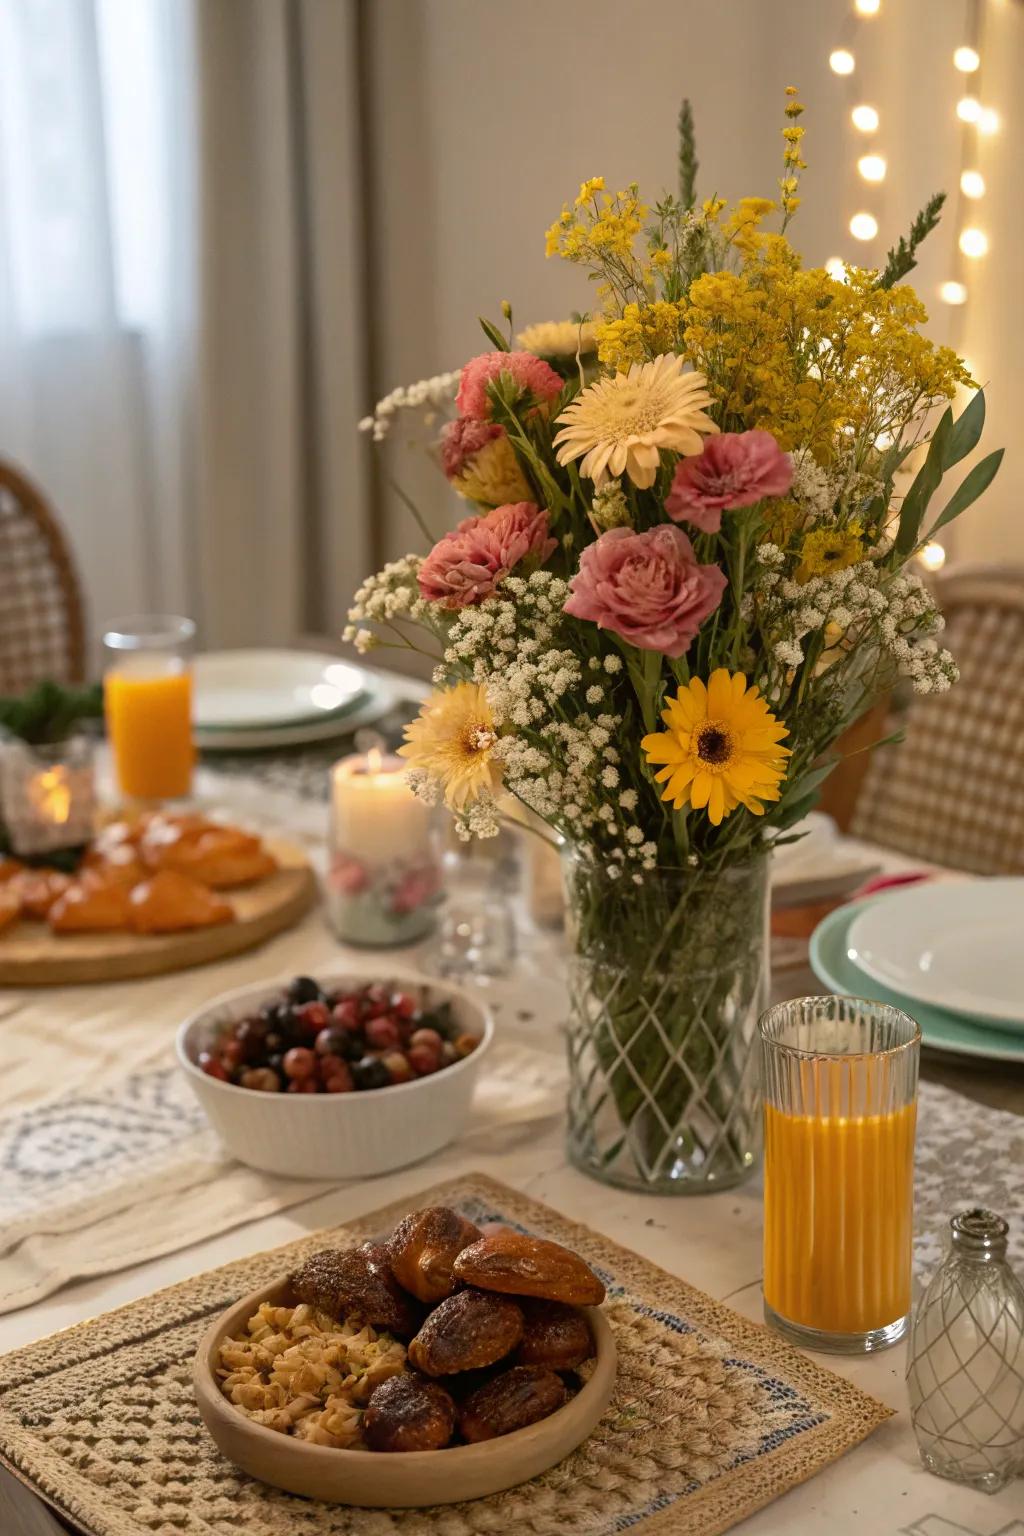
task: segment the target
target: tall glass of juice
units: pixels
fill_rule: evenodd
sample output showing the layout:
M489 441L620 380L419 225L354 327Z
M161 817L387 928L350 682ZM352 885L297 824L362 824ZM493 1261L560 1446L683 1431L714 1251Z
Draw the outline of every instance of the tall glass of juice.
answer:
M154 800L176 799L190 793L193 768L191 659L195 635L195 623L181 616L135 616L115 622L104 635L106 666L104 684L106 721L120 793L131 799Z
M913 1167L920 1032L916 1022L897 1008L855 997L804 997L770 1008L761 1018L765 1140L764 1304L766 1321L803 1348L840 1353L861 1353L889 1346L905 1334L910 1315L913 1208Z

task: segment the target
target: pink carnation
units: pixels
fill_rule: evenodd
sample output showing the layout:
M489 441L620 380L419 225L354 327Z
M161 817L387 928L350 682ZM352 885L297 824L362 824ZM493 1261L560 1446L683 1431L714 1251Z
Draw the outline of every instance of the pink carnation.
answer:
M720 529L722 509L734 509L751 505L763 498L784 495L792 485L793 471L789 456L781 450L772 434L764 430L752 430L742 433L724 433L707 439L701 454L679 460L666 504L667 515L675 521L687 521L705 532L714 533Z
M658 651L676 659L688 649L704 619L717 607L728 581L718 566L696 564L690 540L677 528L664 524L642 533L620 527L608 531L582 551L579 570L570 583L572 595L565 605L565 612L613 631L640 649Z
M441 449L442 465L445 475L450 479L457 477L489 443L505 436L504 428L497 423L459 418L448 423L443 430Z
M503 373L510 374L521 392L528 392L542 403L558 398L563 386L562 378L542 359L526 351L492 351L473 358L463 367L456 402L459 415L481 421L490 420L492 413L492 405L486 387Z
M501 581L522 561L530 558L540 565L552 553L558 541L549 537L547 511L528 501L498 507L484 515L465 518L455 530L440 540L420 567L418 578L421 595L428 600L442 602L446 607L455 608L477 603L492 594Z

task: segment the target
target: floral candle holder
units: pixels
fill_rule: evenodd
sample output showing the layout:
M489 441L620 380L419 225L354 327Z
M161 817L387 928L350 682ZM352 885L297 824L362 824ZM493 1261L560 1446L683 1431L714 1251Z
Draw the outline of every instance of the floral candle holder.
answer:
M372 947L402 945L416 941L433 928L441 887L441 870L432 810L415 797L405 781L406 765L398 758L374 750L342 759L332 770L327 907L333 930L344 943Z
M94 831L96 802L92 742L83 735L59 743L31 745L17 740L4 742L0 756L0 817L6 829L12 853L30 857L79 846L89 841Z

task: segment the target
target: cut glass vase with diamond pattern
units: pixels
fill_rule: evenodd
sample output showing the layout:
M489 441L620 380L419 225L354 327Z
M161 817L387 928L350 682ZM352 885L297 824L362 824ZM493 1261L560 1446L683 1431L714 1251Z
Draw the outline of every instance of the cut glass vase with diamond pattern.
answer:
M907 1378L911 1415L923 1464L933 1473L992 1493L1001 1490L1015 1475L1024 1475L1024 1289L1006 1261L1008 1224L989 1210L973 1209L959 1214L951 1220L952 1242L948 1258L927 1287L915 1311L908 1354Z
M638 884L627 867L616 875L573 851L565 859L571 1009L569 1025L569 1158L583 1171L612 1185L657 1193L687 1193L720 1190L741 1182L755 1166L762 1146L757 1022L768 995L768 859L714 869L662 869L644 872Z

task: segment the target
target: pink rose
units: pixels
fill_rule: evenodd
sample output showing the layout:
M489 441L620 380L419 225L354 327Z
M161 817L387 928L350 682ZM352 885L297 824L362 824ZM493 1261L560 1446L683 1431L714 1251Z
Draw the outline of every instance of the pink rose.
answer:
M611 630L641 649L659 651L675 659L687 651L704 619L718 606L728 581L718 566L696 564L690 540L677 528L664 524L641 534L620 526L607 532L582 551L579 570L570 583L572 594L565 606L565 612Z
M492 594L501 581L522 561L529 559L539 564L548 558L558 543L549 536L547 511L528 501L498 507L482 516L465 518L455 530L441 539L421 565L418 576L420 591L424 598L455 608L477 603Z
M492 403L487 392L487 385L505 373L510 374L520 393L528 393L541 403L552 401L560 395L563 385L561 377L543 360L531 353L523 351L506 352L494 351L476 356L463 367L456 402L460 416L486 421L492 417Z
M772 434L762 429L741 433L728 433L708 438L701 454L679 460L666 504L667 515L675 521L688 521L706 533L715 533L721 527L721 509L734 509L750 505L766 497L781 496L789 490L794 475L789 456L781 450Z

